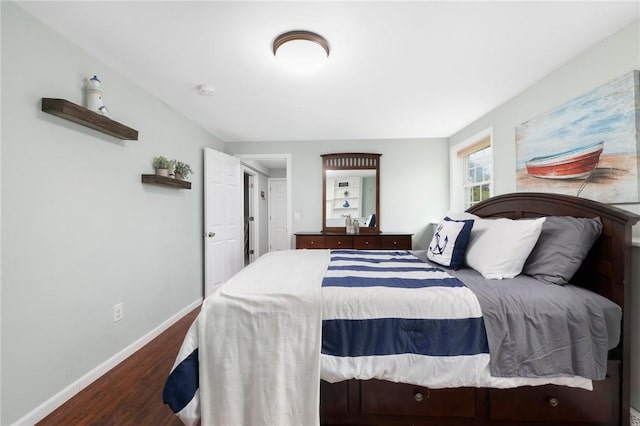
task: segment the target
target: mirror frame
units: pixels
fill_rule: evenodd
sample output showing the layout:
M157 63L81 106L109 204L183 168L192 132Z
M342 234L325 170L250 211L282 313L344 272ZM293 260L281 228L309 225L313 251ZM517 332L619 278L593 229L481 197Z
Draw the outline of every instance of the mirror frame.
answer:
M326 175L327 170L361 170L366 169L375 170L376 178L376 201L375 205L376 223L374 227L360 227L360 234L380 234L380 158L382 154L364 153L341 153L339 154L327 154L321 155L323 167L322 172L323 177L322 194L322 219L323 233L346 233L346 226L340 227L328 227L326 220Z

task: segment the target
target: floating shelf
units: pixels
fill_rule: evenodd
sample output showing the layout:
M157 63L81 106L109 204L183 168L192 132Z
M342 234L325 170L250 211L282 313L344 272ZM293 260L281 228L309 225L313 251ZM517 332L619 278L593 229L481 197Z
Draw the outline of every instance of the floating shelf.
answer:
M168 177L161 176L153 174L142 174L141 177L142 177L141 182L144 183L152 184L171 187L182 189L191 189L191 182L181 180Z
M42 98L42 111L93 129L117 138L123 140L138 140L138 131L113 120L100 114L87 109L64 99L46 98Z

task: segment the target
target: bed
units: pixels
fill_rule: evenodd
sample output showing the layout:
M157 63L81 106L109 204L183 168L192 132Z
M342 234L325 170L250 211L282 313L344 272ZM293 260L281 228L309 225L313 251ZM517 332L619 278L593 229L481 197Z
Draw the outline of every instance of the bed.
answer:
M450 292L457 301L468 297L467 310L453 318L426 328L434 337L442 327L440 341L450 341L446 334L464 320L463 330L474 333L473 345L462 342L458 349L443 350L437 345L419 345L429 359L451 354L451 372L472 358L488 365L503 355L494 355L494 339L505 334L494 331L491 318L481 297L469 296L470 283L457 284L477 271L459 270L444 275L447 285L432 284L441 270L419 258L425 253L374 253L339 251L328 255L322 250L300 250L280 256L266 269L253 268L242 275L261 277L259 289L247 279L223 285L223 300L206 300L202 308L216 317L205 321L201 316L188 335L165 388L165 400L171 404L174 390L190 380L197 383L180 404L196 414L182 419L188 424L197 424L201 411L203 424L317 424L319 401L321 424L361 424L490 425L553 424L629 425L629 314L630 271L631 227L640 217L623 210L575 197L548 194L518 193L495 197L471 208L468 212L480 218L526 219L518 224L539 222L538 235L545 217L596 218L601 225L599 235L568 286L543 285L538 293L574 291L588 296L590 308L597 308L597 318L581 331L582 317L566 333L596 336L584 344L588 353L577 352L578 343L566 351L568 357L589 362L570 362L559 371L539 372L546 362L536 364L534 355L526 368L535 372L533 379L555 384L509 382L505 385L467 373L451 382L438 381L449 372L430 365L418 368L432 372L419 380L409 364L397 369L384 365L388 354L359 328L361 319L332 322L336 317L326 299L344 301L347 293L368 285L365 279L352 280L348 286L332 283L342 272L357 257L359 274L371 274L368 261L386 265L403 260L402 267L422 289ZM424 327L404 320L396 329L394 324L386 321L383 333L377 329L373 334L394 336L395 330L407 329L412 337ZM245 326L236 326L244 320L228 320L236 314L227 305L236 303L242 298L241 311L253 314ZM369 349L375 352L374 362L350 370L352 357L367 357ZM525 369L512 361L505 375L518 380ZM261 308L275 300L274 317L263 318ZM173 375L186 364L200 366L199 372ZM215 367L204 361L206 352L221 361ZM377 360L382 360L382 370L394 372L388 377L375 371ZM542 355L542 359L565 349L563 343ZM210 328L223 322L234 324L223 332ZM622 316L622 327L610 327L616 320L616 308ZM243 288L252 290L250 299L241 297ZM328 368L326 358L337 360L339 365ZM287 335L296 345L280 344ZM417 339L410 337L403 342L412 347ZM397 281L386 273L390 289ZM476 295L483 293L483 284L476 284ZM232 412L229 417L218 417L226 409ZM275 350L260 350L276 342ZM390 305L388 294L380 305ZM341 339L349 349L339 348ZM452 220L461 225L465 218ZM369 304L377 309L378 301ZM367 336L358 343L358 336Z

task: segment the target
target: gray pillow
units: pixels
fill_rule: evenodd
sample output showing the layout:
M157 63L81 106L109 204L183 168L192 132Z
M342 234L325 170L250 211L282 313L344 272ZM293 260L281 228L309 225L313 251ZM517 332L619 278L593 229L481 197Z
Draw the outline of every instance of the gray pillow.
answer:
M547 218L542 227L541 233L537 242L525 263L522 273L533 277L544 283L562 285L567 284L579 267L594 243L601 234L603 226L599 218L577 218L565 216L552 216Z

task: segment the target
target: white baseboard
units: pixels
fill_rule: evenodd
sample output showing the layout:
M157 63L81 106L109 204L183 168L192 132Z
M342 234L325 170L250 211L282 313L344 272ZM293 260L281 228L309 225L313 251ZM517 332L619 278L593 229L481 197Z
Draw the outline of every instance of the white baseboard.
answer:
M13 424L13 426L31 426L37 423L78 393L113 368L144 346L190 312L202 304L203 299L201 298L193 302L130 345L78 379L20 419Z

